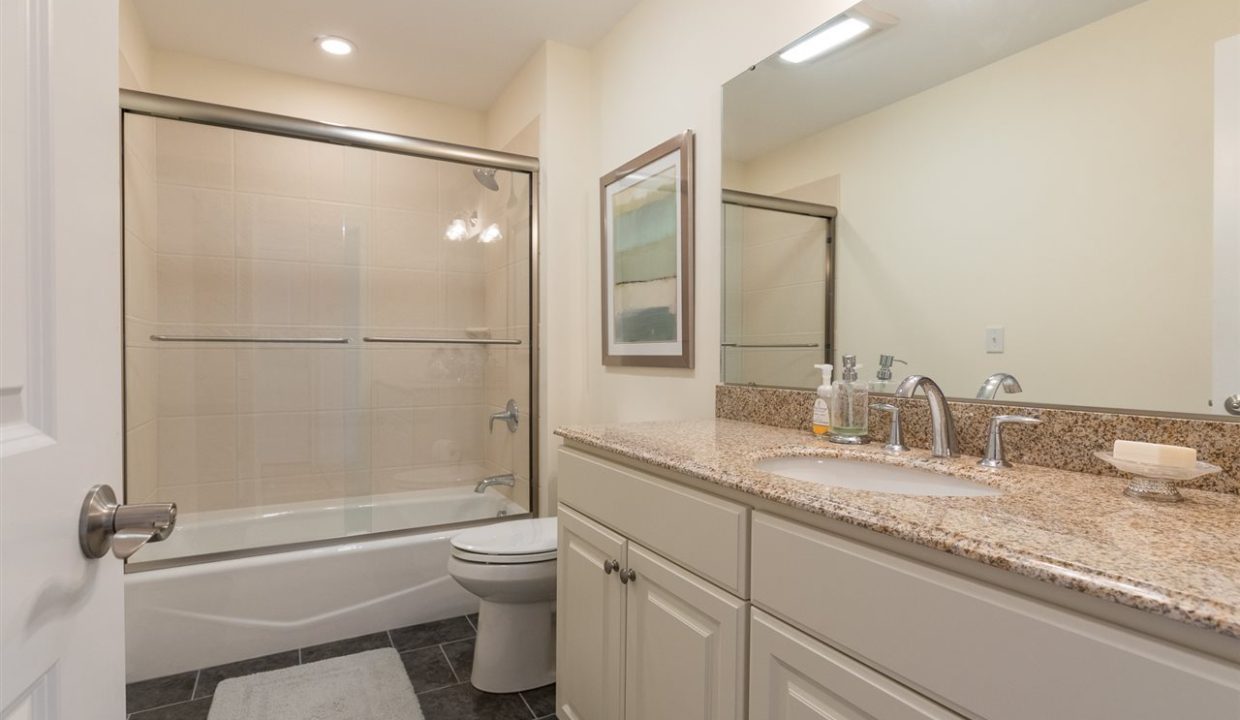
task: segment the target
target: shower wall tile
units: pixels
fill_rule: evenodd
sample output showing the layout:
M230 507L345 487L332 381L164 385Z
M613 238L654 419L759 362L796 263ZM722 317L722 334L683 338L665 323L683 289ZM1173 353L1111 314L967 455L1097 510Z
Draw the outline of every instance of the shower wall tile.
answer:
M357 266L365 263L372 241L373 220L371 208L363 206L311 201L308 206L309 259L313 262L337 265Z
M437 163L429 163L412 157L383 153L375 153L374 205L381 207L436 212L438 208L438 176Z
M236 479L238 422L234 415L198 416L161 418L157 421L160 450L158 473L160 486L171 485L186 485L226 481Z
M375 267L439 271L446 224L437 213L383 208L376 208L374 212L375 220L375 231L367 263Z
M235 134L235 187L236 191L303 198L309 195L310 157L310 143L302 140L258 133L242 132Z
M309 172L307 178L307 196L317 199L364 205L372 204L373 197L374 171L374 152L366 150L322 143L306 143L308 148Z
M151 421L131 429L126 432L126 463L125 502L130 503L148 502L153 498L157 483L157 467L159 451L157 422Z
M309 263L247 260L238 260L236 267L236 321L244 325L310 325L311 309L310 268Z
M149 350L158 356L156 383L158 389L157 412L160 417L226 415L236 413L236 350L230 348L163 347Z
M530 325L530 265L527 259L508 265L508 296L506 304L508 309L508 326L513 327L526 326Z
M157 297L156 293L157 275L157 260L155 251L131 232L126 231L124 235L124 269L126 280L124 284L125 314L130 317L151 321L157 320Z
M166 184L159 184L157 192L158 206L157 231L158 245L157 249L160 253L231 257L235 255L233 193L225 191Z
M411 329L431 329L441 327L440 299L441 277L438 273L380 268L367 268L366 275L369 296L366 316L371 326Z
M235 322L236 314L236 263L230 259L190 256L159 255L157 262L158 319L162 323L222 324Z
M333 326L356 327L363 324L365 307L363 277L356 266L314 264L309 266L309 324L317 326Z
M310 202L303 199L266 195L236 194L236 236L237 256L247 258L293 261L306 261L310 259Z
M527 272L528 240L528 190L501 171L498 192L487 191L473 177L472 167L143 118L126 128L126 327L129 362L128 481L134 498L174 500L187 512L472 484L488 471L526 473L513 462L528 462L528 426L514 436L501 426L488 434L487 419L510 397L527 406L528 347L386 346L360 343L362 334L461 336L484 327L491 337L526 336L525 300L514 310L514 273ZM348 346L198 345L151 342L148 336L158 334L264 336L348 336ZM498 223L504 238L490 244L445 241L447 222L477 212L482 225Z
M130 347L125 349L126 428L130 430L138 426L154 421L157 416L157 404L158 384L145 381L149 378L157 377L158 365L158 351L153 348L143 347Z
M172 120L158 119L156 123L156 145L157 149L156 174L159 182L225 189L233 188L233 132L227 129Z
M454 329L476 328L487 323L487 306L485 293L489 292L487 276L475 273L465 273L445 272L441 274L442 285L440 302L442 306L442 325L447 328Z
M409 467L415 465L417 460L414 443L415 412L413 408L372 410L371 465L376 468Z

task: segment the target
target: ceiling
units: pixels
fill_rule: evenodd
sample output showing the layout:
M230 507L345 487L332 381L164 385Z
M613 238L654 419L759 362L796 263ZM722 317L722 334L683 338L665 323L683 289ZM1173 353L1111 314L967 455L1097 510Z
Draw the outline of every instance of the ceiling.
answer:
M861 5L899 18L897 24L820 58L795 66L772 56L727 83L724 92L724 156L743 163L789 143L917 93L1136 4L1143 0L865 0Z
M151 43L155 47L481 110L490 106L508 82L544 41L550 40L584 48L592 47L638 0L316 0L134 0ZM321 52L312 40L326 34L342 36L356 43L357 50L348 57L334 57Z

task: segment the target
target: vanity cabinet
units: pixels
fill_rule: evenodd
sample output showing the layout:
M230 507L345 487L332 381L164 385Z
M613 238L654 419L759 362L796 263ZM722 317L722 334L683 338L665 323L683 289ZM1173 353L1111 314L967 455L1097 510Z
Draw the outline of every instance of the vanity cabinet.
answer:
M960 716L948 711L884 676L758 609L753 609L750 638L751 650L749 720L960 720Z
M624 527L650 531L669 541L670 553L693 556L704 547L684 526L660 528L646 524L648 517L627 503L595 504L589 499L590 515L564 501L579 496L577 484L599 481L599 473L615 482L666 482L653 478L635 477L615 465L577 456L561 469L561 494L557 575L558 713L562 720L677 720L743 720L746 700L748 603L663 554L624 533ZM720 511L733 517L742 509L747 542L748 510L716 498L703 497L706 506L686 510L689 516L710 521ZM739 557L724 563L713 550L702 555L715 572L734 572ZM668 484L666 488L673 496L655 496L674 503L695 499Z
M649 472L567 448L560 453L560 538L558 587L559 715L562 720L743 720L863 720L980 720L1097 720L1240 720L1240 664L1110 622L1102 607L1092 615L949 570L924 552L900 554L886 535L865 543L866 532L754 498L754 507L697 489L653 469Z

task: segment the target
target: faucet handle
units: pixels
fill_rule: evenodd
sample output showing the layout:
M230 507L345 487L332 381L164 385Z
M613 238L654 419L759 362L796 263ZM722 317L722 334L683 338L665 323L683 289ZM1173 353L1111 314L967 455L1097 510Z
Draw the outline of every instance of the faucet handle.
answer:
M1041 424L1041 419L1022 415L998 415L991 419L989 427L988 440L985 457L978 462L979 466L991 468L1001 468L1012 467L1005 457L1002 442L1002 427L1008 423L1031 425Z
M889 403L874 403L869 406L875 410L887 412L890 414L891 420L888 442L883 448L890 453L902 453L907 451L908 447L903 444L902 437L902 430L900 408L896 405Z

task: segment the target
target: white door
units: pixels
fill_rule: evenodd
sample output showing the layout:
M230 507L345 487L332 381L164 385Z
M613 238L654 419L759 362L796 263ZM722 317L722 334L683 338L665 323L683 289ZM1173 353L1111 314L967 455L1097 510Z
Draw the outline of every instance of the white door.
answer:
M738 720L745 717L747 604L650 551L630 542L628 550L628 589L625 636L625 717L629 720Z
M125 716L122 563L111 556L87 561L79 547L77 527L80 505L92 484L108 483L120 491L122 476L119 115L117 93L117 6L114 0L1 0L0 5L0 717L4 720L118 720Z
M620 571L626 567L626 542L623 537L561 505L558 512L559 533L557 575L557 715L562 720L621 720L623 699L624 585L620 581Z

